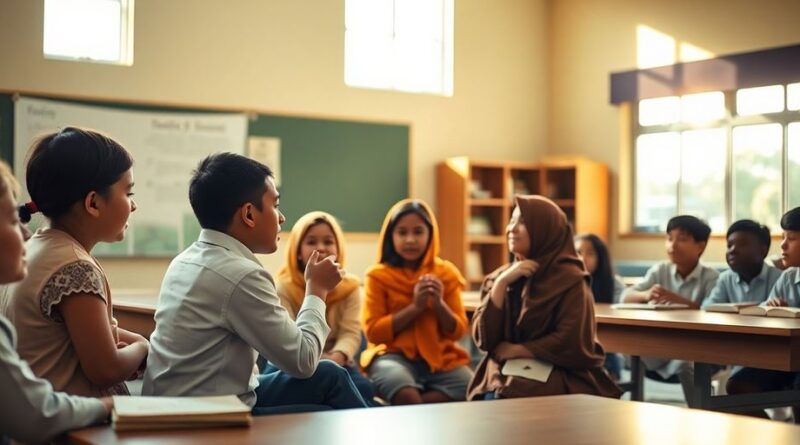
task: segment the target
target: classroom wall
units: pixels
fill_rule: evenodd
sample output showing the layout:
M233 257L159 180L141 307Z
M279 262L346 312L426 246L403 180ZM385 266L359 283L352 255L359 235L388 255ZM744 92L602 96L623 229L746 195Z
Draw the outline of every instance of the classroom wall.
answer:
M445 157L466 155L478 158L533 160L544 154L547 143L547 50L547 0L456 0L454 94L453 98L349 88L343 83L343 0L238 0L224 5L212 0L136 0L134 66L126 67L43 60L42 55L42 1L0 0L0 88L107 98L256 109L273 112L409 123L412 127L411 186L413 195L434 202L434 165ZM114 287L158 287L168 261L164 260L103 260ZM350 269L360 275L376 256L376 236L356 236L350 242ZM278 255L263 259L272 271L283 261L282 248ZM342 172L343 181L359 177L357 172Z
M665 257L663 236L645 237L620 236L618 232L620 152L620 109L609 104L609 73L637 68L637 26L642 25L675 38L678 43L687 43L718 55L800 43L800 28L796 23L800 13L800 2L793 0L767 0L763 1L741 0L553 0L550 18L552 32L549 39L551 60L549 65L551 84L548 152L556 153L579 153L608 164L612 173L612 221L611 250L616 259L661 259ZM724 262L724 239L715 239L709 244L705 259L711 262ZM772 251L779 250L775 241Z

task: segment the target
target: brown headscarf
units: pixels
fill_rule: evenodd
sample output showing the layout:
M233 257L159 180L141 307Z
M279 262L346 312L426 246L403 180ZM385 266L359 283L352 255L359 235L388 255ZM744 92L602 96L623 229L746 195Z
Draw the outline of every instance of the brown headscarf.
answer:
M478 347L488 352L479 365L468 391L469 399L475 398L487 392L497 391L501 397L512 397L580 393L619 397L622 392L603 369L604 351L596 338L593 299L588 282L589 275L574 249L572 230L563 211L549 199L539 196L519 196L516 201L524 224L530 237L530 251L528 257L539 264L537 271L519 287L511 286L502 307L495 306L489 296L495 281L510 265L503 266L486 277L482 289L482 303L473 317L473 335ZM548 381L543 383L518 377L505 376L500 372L502 365L493 359L492 352L501 341L522 344L531 351L535 358L554 364L554 368Z

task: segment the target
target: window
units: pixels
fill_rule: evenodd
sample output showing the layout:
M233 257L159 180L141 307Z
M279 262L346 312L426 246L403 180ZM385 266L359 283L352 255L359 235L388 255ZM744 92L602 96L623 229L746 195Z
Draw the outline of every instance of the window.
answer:
M68 60L108 63L126 65L132 65L133 57L133 10L134 0L44 0L44 41L43 50L46 58Z
M451 97L453 90L453 0L345 0L345 83L349 86L445 95Z
M669 218L677 214L691 214L706 220L716 234L724 233L733 221L748 218L766 224L775 232L780 231L779 223L782 212L800 205L800 83L785 85L776 85L725 92L720 91L640 100L636 108L634 167L635 171L633 226L636 232L663 232Z

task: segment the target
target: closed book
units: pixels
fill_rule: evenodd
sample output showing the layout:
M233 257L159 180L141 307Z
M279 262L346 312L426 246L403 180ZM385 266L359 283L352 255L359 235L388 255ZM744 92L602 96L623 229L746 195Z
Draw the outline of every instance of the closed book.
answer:
M756 306L760 303L756 302L740 302L738 303L714 303L703 307L703 310L709 312L737 313L739 313L743 309Z
M114 409L112 415L113 428L118 431L196 428L230 426L248 426L252 423L251 409L246 405L235 395L225 396L193 397L161 397L139 396L114 396Z

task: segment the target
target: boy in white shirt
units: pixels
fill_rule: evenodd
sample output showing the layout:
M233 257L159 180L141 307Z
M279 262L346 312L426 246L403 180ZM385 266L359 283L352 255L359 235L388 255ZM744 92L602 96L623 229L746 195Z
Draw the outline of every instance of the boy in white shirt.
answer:
M332 361L320 359L329 329L325 320L325 298L345 274L332 256L319 261L315 251L306 269L306 296L295 323L281 305L271 276L253 254L269 254L277 251L278 235L284 217L278 209L279 197L270 168L241 155L223 153L210 156L201 163L191 180L189 196L192 207L203 229L197 241L173 260L162 284L143 387L144 395L193 396L236 394L258 414L318 409L367 407L346 371ZM267 374L258 374L255 362L258 352L280 370Z

